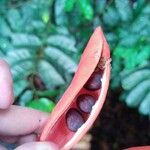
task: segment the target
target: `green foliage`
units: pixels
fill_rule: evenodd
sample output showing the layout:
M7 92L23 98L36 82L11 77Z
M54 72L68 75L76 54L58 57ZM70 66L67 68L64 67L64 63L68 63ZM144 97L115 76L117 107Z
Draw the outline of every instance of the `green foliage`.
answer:
M150 44L149 46L150 38L150 4L148 0L139 0L135 1L129 0L96 0L92 1L88 0L46 0L17 0L13 1L9 0L2 0L0 3L0 57L3 58L10 64L14 80L14 88L16 100L19 104L24 105L31 100L46 97L56 101L64 91L72 78L77 66L76 65L89 38L93 30L97 26L101 25L111 49L112 59L112 68L111 85L112 91L121 89L122 91L120 98L123 101L130 107L137 107L140 113L146 115L150 115L148 107L149 105L149 88Z
M75 2L75 0L66 0L64 9L65 9L66 12L71 12L73 9Z
M150 54L150 48L149 44L150 38L149 36L150 32L150 4L145 0L138 0L135 2L128 0L125 1L121 0L109 1L103 0L101 1L97 0L90 4L95 11L94 14L94 19L92 16L92 28L98 25L102 26L105 32L106 37L110 45L111 50L112 54L112 76L111 87L114 91L122 87L123 89L121 96L120 94L120 99L126 102L128 106L133 107L139 107L139 112L145 115L150 115L149 110L150 106L145 104L149 104L148 97L149 83L147 79L149 70L144 70L143 72L139 72L140 67L149 66ZM85 43L82 38L83 33L85 32L83 28L87 28L86 26L90 21L80 21L80 23L76 24L76 29L80 28L81 32L76 34L76 37L80 39L82 43ZM131 74L129 79L122 74L128 75ZM85 33L91 33L90 29L88 24L89 31ZM136 74L139 78L135 78ZM75 12L76 7L72 12ZM78 15L78 19L81 17ZM85 36L88 37L88 34ZM139 96L137 93L138 90ZM130 73L134 72L134 74ZM125 88L128 87L128 89Z
M53 102L46 98L41 98L39 99L30 101L30 102L25 105L28 107L29 107L40 110L46 112L51 112L53 109L55 105Z
M129 71L125 73L122 73L122 86L123 88L126 92L126 97L125 101L129 107L139 107L139 111L144 114L147 115L149 115L150 113L150 101L149 97L150 85L150 67L148 66L144 66L146 67L139 68L133 71Z
M121 62L121 59L124 60L124 65L125 69L130 70L134 69L137 65L138 66L145 64L147 61L148 63L148 61L150 57L150 47L148 45L144 46L146 45L141 46L143 45L138 45L135 47L127 48L119 46L120 47L116 47L114 54L114 57L119 57ZM141 49L142 47L142 51Z
M117 11L121 20L124 21L128 21L132 19L132 14L133 16L132 9L130 3L130 1L129 0L123 1L125 0L115 0L115 5L117 9Z
M75 6L76 6L79 12L85 19L90 20L93 18L93 12L94 14L93 9L89 0L81 0L83 1L79 0L74 1L76 0L66 0L64 8L66 12L71 12Z
M104 15L104 23L110 27L105 28L106 30L106 34L107 38L110 43L112 51L113 62L112 64L113 68L112 73L112 82L111 87L115 90L121 86L124 90L121 96L121 100L124 100L128 106L133 107L139 107L139 112L145 115L150 115L150 105L148 100L149 80L145 80L149 77L149 69L145 70L139 71L141 67L149 66L150 54L150 48L149 44L148 44L150 40L149 36L150 32L149 28L150 24L150 4L145 1L137 1L132 4L130 1L126 1L123 4L122 1L117 0L113 3L107 8L110 20L106 21L107 11ZM111 12L110 14L109 10L112 7L115 13ZM111 35L109 31L112 27L113 32ZM115 7L111 6L115 5Z
M61 88L65 86L71 81L72 75L75 71L77 66L76 61L73 57L77 56L77 50L75 46L76 42L72 35L70 33L67 28L61 28L53 26L50 19L51 16L49 10L52 6L51 1L39 0L34 0L27 2L23 1L20 4L18 0L14 4L4 1L3 6L6 9L1 10L0 17L0 26L1 24L0 33L0 58L4 59L9 63L13 77L14 81L14 92L16 99L17 103L24 106L28 101L30 102L34 98L38 99L44 96L44 97L53 98L53 100L56 100L58 95L61 91ZM38 104L34 102L30 104L35 106L34 108L40 104L44 107L45 102L44 104L39 100ZM51 94L54 89L56 94ZM43 109L48 111L47 107ZM49 90L49 92L45 91Z

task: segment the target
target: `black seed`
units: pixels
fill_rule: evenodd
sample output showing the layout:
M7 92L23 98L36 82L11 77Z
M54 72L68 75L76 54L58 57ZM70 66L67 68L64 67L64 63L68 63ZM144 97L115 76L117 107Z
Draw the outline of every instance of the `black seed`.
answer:
M77 104L78 106L83 112L90 113L92 109L92 107L95 103L96 99L92 96L87 94L82 94L84 95L80 95L77 99Z
M87 82L84 87L89 90L97 90L101 88L101 79L102 77L100 73L96 72L94 73L93 73Z
M84 120L82 116L77 109L73 108L69 110L68 111L66 115L66 120L68 128L72 131L75 132L84 124Z

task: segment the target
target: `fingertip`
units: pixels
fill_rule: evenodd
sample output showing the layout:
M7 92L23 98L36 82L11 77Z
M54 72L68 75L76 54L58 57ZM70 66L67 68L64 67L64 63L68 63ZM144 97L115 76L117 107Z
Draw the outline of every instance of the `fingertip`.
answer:
M16 148L15 150L27 150L31 149L38 150L58 150L58 148L54 143L50 142L29 142L31 143L24 144Z
M13 103L14 99L13 90L13 83L11 74L9 66L4 60L0 59L0 109L5 109L9 108L9 106Z
M0 141L5 142L11 144L15 143L18 139L20 137L12 136L0 136ZM1 150L1 149L0 148L0 150Z
M5 60L1 59L0 60L0 65L7 65L8 66L7 62Z
M37 129L34 131L37 135L40 134L42 133L40 132L42 132L45 125L48 120L49 114L44 112L40 112L39 110L39 121Z
M8 150L6 148L1 145L0 146L0 150Z
M36 141L37 137L35 134L30 134L28 135L27 135L20 137L18 141L17 142L18 147L19 146L23 144Z
M5 110L3 109L7 109L12 105L13 101L11 97L10 100L8 97L6 101L5 97L4 99L1 100L0 98L0 109ZM0 97L1 97L1 96L0 95Z

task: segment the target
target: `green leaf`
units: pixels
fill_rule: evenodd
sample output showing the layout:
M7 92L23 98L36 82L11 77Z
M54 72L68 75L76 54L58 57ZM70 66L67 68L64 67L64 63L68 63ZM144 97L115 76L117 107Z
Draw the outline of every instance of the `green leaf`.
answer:
M131 90L126 99L126 102L128 106L133 107L137 107L142 101L147 92L150 90L150 79L146 80L145 80L139 84L132 90Z
M8 25L4 19L4 17L3 19L1 15L0 17L0 36L9 36L11 33L11 31Z
M32 100L33 96L33 91L29 90L26 90L21 96L19 101L19 105L23 106L27 106L25 105Z
M122 79L122 86L125 90L129 90L136 86L138 83L146 79L150 78L150 69L141 69L143 70L139 70L132 73L126 77Z
M4 53L0 50L0 58L3 58L4 57Z
M131 30L134 32L135 32L140 35L138 36L141 36L141 33L138 32L143 32L141 31L146 29L146 31L148 31L147 27L148 28L150 24L149 16L150 14L148 16L144 15L142 15L138 16L138 17L133 23L131 26Z
M12 40L12 44L17 47L36 47L41 46L41 42L39 38L37 36L33 35L20 33L15 33L17 34L12 34L11 36Z
M142 101L139 107L139 111L141 114L148 115L150 116L150 92L149 92Z
M61 76L51 64L46 61L42 60L41 60L38 65L38 71L40 76L42 80L48 88L53 88L57 86L63 85L65 83L62 77Z
M47 42L49 45L54 46L55 46L62 49L66 52L67 51L73 52L77 52L77 49L75 47L75 39L71 38L73 37L69 37L62 35L50 35L52 36L48 37Z
M103 16L103 17L104 24L108 24L106 25L112 27L118 24L119 22L119 16L115 8L111 7L108 7L106 11Z
M139 52L137 56L136 62L138 66L140 63L141 65L148 61L149 63L150 57L150 47L148 46L144 46L141 48L140 46Z
M30 50L23 48L22 49L20 48L21 49L12 50L8 52L7 53L6 58L5 56L6 61L11 65L9 66L14 66L16 64L24 62L22 61L31 60L33 57L31 52L30 54Z
M68 28L64 26L57 26L59 27L55 27L56 33L57 31L57 34L61 35L61 34L66 36L70 36ZM75 39L74 38L74 40L75 40Z
M28 22L34 21L34 17L37 17L36 10L37 10L37 6L34 4L35 3L31 1L30 3L26 3L26 5L22 5L21 10L20 11L22 15L22 19L24 23L25 24L30 23Z
M42 15L42 19L44 23L48 23L49 19L49 11L47 10L48 11L44 11Z
M13 49L13 47L9 41L7 40L9 39L4 38L0 38L0 49L5 53L8 51Z
M46 98L41 98L39 99L30 101L26 106L32 108L46 112L51 112L55 106L55 104L50 100Z
M120 58L120 63L123 63L124 66L123 67L127 70L132 70L137 66L141 66L147 63L150 58L149 47L148 45L144 46L138 45L137 47L131 46L133 47L126 47L120 46L116 47L116 48L113 54L116 60L116 57Z
M33 33L34 31L37 35L41 36L44 31L45 27L46 27L44 23L42 21L32 20L30 25L28 25L25 27L25 31L29 33Z
M7 18L10 25L13 30L18 32L22 31L23 24L20 13L19 12L17 9L9 9L7 14Z
M120 43L118 43L122 46L129 47L133 47L133 45L134 45L138 42L140 38L139 34L133 34L131 33L127 35L120 39Z
M86 18L84 19L91 20L93 18L93 14L94 14L92 6L89 0L77 0L77 3L80 9L79 9L84 17Z
M116 58L115 61L112 62L112 68L114 68L114 70L113 70L111 78L112 78L112 80L111 84L112 82L111 86L112 88L116 88L120 85L120 81L121 79L119 74L118 76L118 72L120 72L121 68L121 66L120 59Z
M36 91L36 94L41 97L56 97L60 92L61 91L54 89L56 90L48 90L40 91Z
M24 61L20 62L20 63L13 66L12 66L11 70L14 80L22 80L26 78L26 77L32 73L33 73L34 69L34 66L32 61Z
M13 86L14 92L15 97L18 97L23 91L24 90L27 88L28 84L26 80L19 80L15 82L14 82Z
M116 7L120 16L120 17L122 21L127 21L131 19L132 17L132 10L131 5L129 0L124 0L126 1L122 0L115 0Z
M76 1L74 0L66 0L64 9L65 9L66 12L71 12L73 9L74 5Z
M106 0L96 0L96 7L95 5L96 9L95 11L100 14L103 13L107 3Z
M143 66L142 66L133 70L133 71L124 70L121 74L120 77L121 75L122 86L124 90L121 95L121 100L126 102L129 107L137 107L140 113L145 115L149 115L148 112L148 108L150 107L145 105L149 105L149 101L144 99L147 99L147 96L150 90L150 69L148 64Z
M134 4L134 8L136 12L136 13L140 11L141 9L142 8L143 8L146 3L145 4L146 0L137 0L137 2L136 0Z
M65 4L66 0L55 0L55 10L54 8L55 14L54 12L55 16L55 20L57 25L63 26L67 24L68 24L68 19L64 10L65 8Z
M49 47L45 49L45 54L53 64L53 65L57 64L57 68L63 69L62 72L74 73L76 70L77 66L75 62L68 56L64 53L58 49L51 47ZM66 64L64 65L62 67L62 64Z
M115 44L115 43L117 40L117 35L114 33L108 33L104 36L106 36L106 40L107 39L109 43L114 44Z

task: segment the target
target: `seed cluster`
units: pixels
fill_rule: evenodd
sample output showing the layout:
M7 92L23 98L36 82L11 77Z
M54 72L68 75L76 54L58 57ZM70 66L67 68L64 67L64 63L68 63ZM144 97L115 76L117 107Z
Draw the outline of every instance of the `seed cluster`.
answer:
M96 101L96 98L89 94L82 94L77 97L77 106L79 109L80 110L73 108L69 109L66 115L66 121L68 129L74 132L76 132L84 123L84 119L82 113L90 113L92 110L92 108ZM102 75L98 72L94 72L84 86L84 88L90 91L95 91L100 89L101 87L101 81Z

